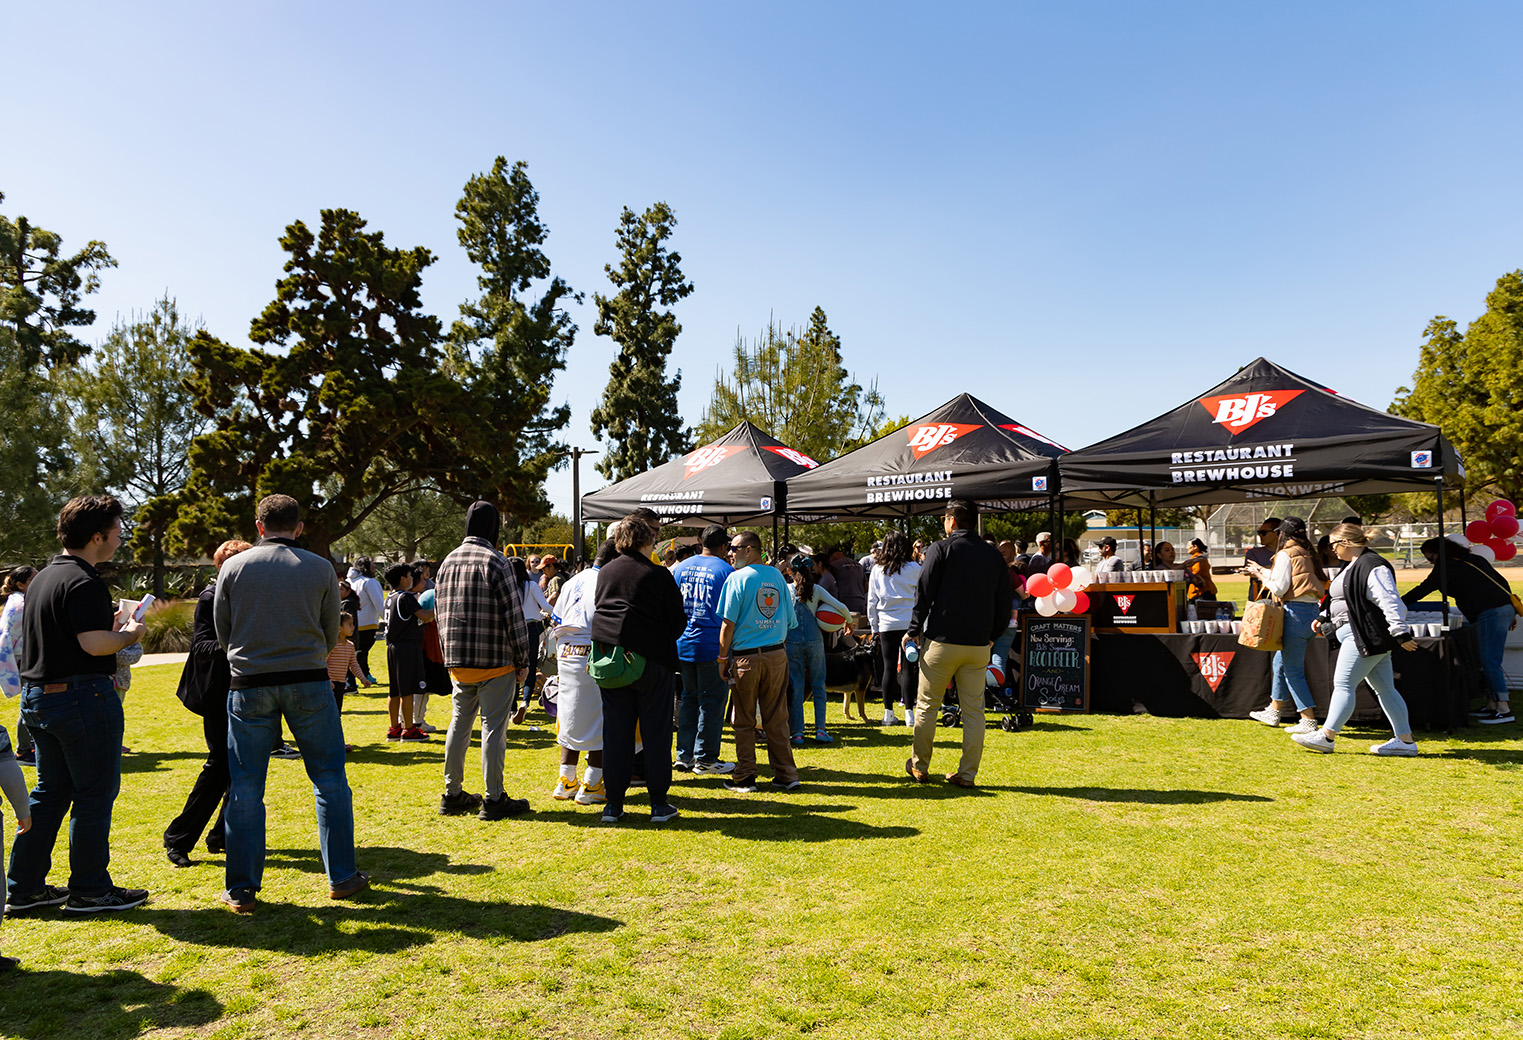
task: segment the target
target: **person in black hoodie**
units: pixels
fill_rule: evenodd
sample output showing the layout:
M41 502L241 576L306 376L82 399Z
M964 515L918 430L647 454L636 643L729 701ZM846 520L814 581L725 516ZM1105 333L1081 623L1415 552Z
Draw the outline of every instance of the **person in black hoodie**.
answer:
M675 675L678 665L677 638L685 631L687 621L681 594L669 571L650 558L657 533L642 515L625 517L614 529L613 539L619 554L600 570L594 599L595 609L590 634L596 649L617 646L645 657L644 674L633 684L618 688L601 687L604 710L604 778L607 798L602 822L617 823L623 814L623 803L635 765L636 723L645 751L645 776L650 799L652 822L665 822L680 815L667 799L671 778L671 754Z
M1449 538L1424 541L1420 549L1430 563L1436 564L1441 545L1446 554L1448 590L1468 622L1475 627L1482 672L1489 690L1487 707L1474 714L1478 723L1489 725L1512 723L1516 719L1510 707L1508 687L1502 664L1508 631L1516 626L1518 615L1512 603L1510 586L1487 561ZM1438 589L1439 569L1435 566L1426 580L1401 598L1408 607L1418 602L1427 594Z
M1410 651L1418 647L1406 619L1405 605L1397 595L1394 571L1389 562L1369 548L1363 527L1344 523L1330 533L1331 548L1346 565L1332 580L1322 613L1313 623L1313 630L1330 635L1338 644L1338 655L1334 668L1332 696L1325 725L1309 734L1291 731L1291 738L1309 751L1333 753L1337 734L1352 715L1355 705L1355 691L1361 680L1369 682L1395 732L1393 740L1370 747L1373 753L1382 756L1415 757L1419 751L1412 737L1406 705L1395 686L1391 653L1398 647Z
M192 645L180 678L177 695L189 710L202 716L208 755L180 814L168 826L162 837L168 860L176 867L192 867L189 855L215 811L218 818L206 834L207 851L214 854L224 851L224 818L229 781L228 704L231 676L226 654L217 640L213 617L215 579L199 594L193 615ZM212 558L219 571L226 560L252 547L249 542L230 540L219 546Z

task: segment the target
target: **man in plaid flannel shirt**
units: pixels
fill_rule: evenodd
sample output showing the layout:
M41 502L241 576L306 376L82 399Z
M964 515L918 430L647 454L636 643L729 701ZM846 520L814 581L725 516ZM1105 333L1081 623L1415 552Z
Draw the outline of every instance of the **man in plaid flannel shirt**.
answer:
M445 789L438 811L449 816L479 808L479 819L494 820L529 810L528 800L508 798L503 787L506 728L517 684L524 681L533 652L523 613L521 592L496 545L500 530L500 514L492 503L477 501L467 510L465 539L440 563L435 579L435 607L444 660L452 679L452 715L445 742ZM482 720L481 756L485 800L463 789L465 758L478 709Z

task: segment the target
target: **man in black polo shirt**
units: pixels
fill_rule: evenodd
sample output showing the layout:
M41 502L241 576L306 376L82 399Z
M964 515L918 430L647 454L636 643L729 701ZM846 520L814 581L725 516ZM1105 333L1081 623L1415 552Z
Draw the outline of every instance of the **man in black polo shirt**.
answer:
M73 498L59 514L57 532L64 550L39 572L29 586L23 614L25 641L19 668L23 684L21 715L36 742L37 780L30 797L32 828L16 837L9 862L6 913L62 904L66 911L84 913L130 909L147 901L147 891L115 886L108 870L112 808L120 787L120 755L124 726L121 702L113 685L117 652L141 640L145 628L139 620L117 625L111 593L94 568L111 558L121 543L122 504L108 495ZM58 829L73 805L69 847L71 874L67 890L46 883Z
M919 684L914 716L913 757L905 763L906 772L919 783L929 779L928 769L941 706L947 685L955 676L962 719L962 753L958 769L945 777L948 783L969 789L974 786L984 744L984 690L992 643L1005 634L1011 618L1012 586L1004 560L996 548L976 536L977 506L968 500L951 500L943 517L947 538L927 548L906 639L924 643L919 650Z

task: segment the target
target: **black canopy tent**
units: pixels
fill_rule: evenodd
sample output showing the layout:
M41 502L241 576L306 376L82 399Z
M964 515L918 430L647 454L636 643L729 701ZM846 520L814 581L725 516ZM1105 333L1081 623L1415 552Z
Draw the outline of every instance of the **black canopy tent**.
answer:
M620 519L637 508L648 507L660 515L663 524L697 526L710 524L747 525L775 519L782 511L787 492L786 481L819 465L807 456L783 444L749 422L743 422L718 439L672 461L582 497L583 517L590 520L609 521Z
M912 423L832 461L789 479L787 510L790 519L801 521L832 521L862 518L905 517L940 512L951 498L973 499L994 510L1005 511L1050 507L1057 477L1056 458L1067 450L968 394L962 394Z
M1440 530L1443 534L1442 491L1463 484L1463 463L1438 427L1391 415L1341 396L1324 386L1259 357L1219 385L1138 427L1062 456L1059 465L1064 505L1151 509L1221 503L1436 490ZM1440 582L1446 596L1444 554L1439 555Z

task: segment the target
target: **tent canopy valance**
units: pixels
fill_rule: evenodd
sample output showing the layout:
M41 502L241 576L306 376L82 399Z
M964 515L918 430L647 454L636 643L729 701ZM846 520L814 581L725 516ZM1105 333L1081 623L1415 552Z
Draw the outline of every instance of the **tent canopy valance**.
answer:
M754 524L779 514L786 496L785 481L818 465L814 460L783 444L749 422L742 422L723 436L679 458L582 497L583 519L598 521L618 520L640 507L647 507L660 514L663 524L699 526L715 523L730 525Z
M1335 391L1259 357L1217 386L1148 422L1116 436L1060 457L1061 492L1066 506L1169 507L1256 500L1408 492L1432 488L1439 474L1451 488L1463 482L1463 463L1436 426L1394 416L1338 395Z
M968 394L962 394L912 423L825 464L791 478L788 483L787 512L791 519L805 522L920 515L940 512L952 498L974 499L990 510L1009 511L1047 507L1056 476L1054 460L1067 450Z

